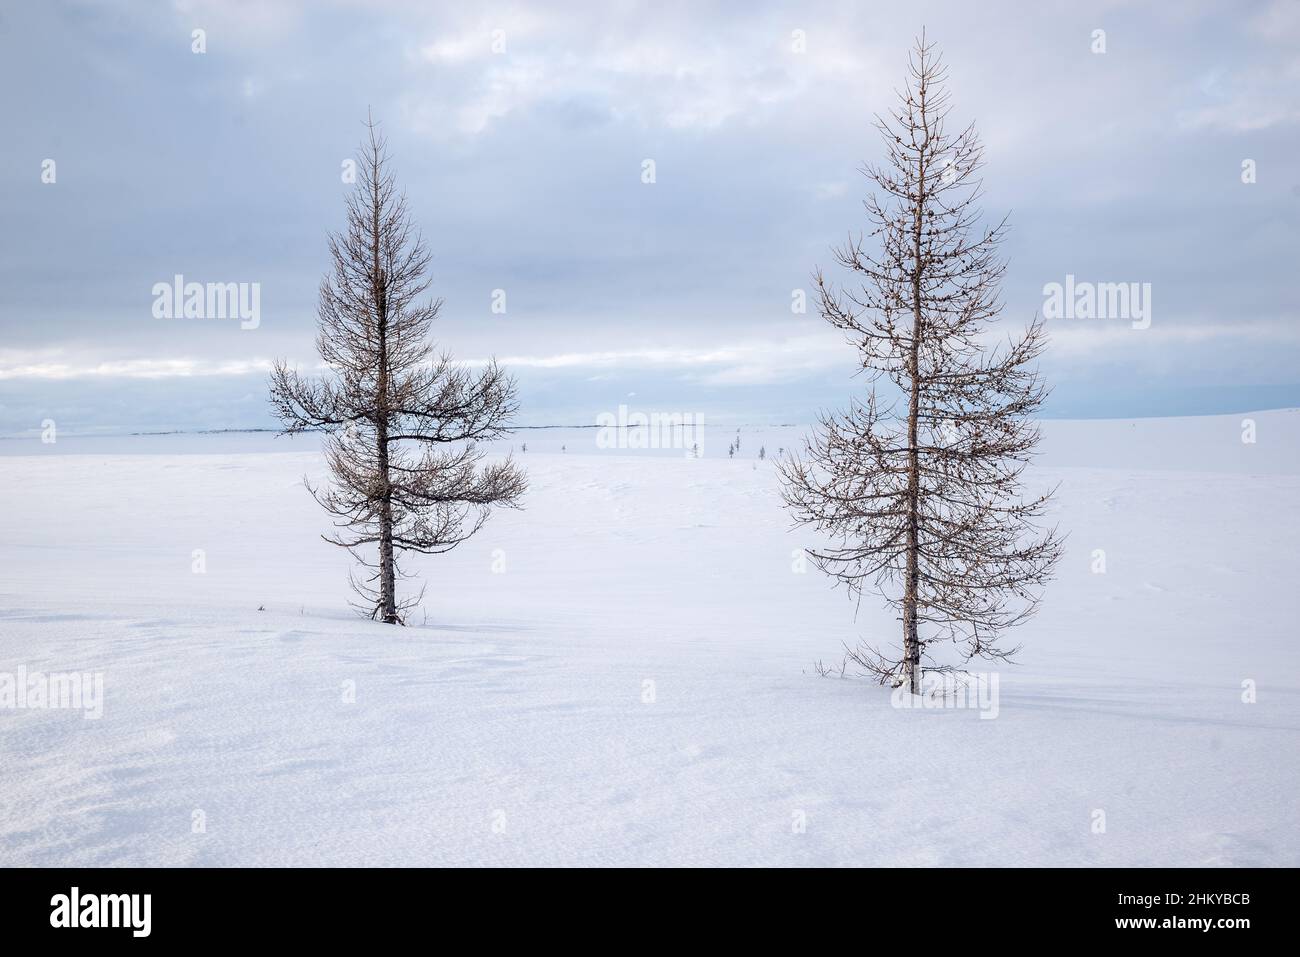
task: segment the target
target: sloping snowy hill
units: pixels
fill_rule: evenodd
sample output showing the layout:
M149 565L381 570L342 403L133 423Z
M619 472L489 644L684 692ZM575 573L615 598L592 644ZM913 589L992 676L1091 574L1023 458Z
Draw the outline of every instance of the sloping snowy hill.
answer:
M0 707L0 864L795 864L1300 865L1300 660L1295 555L1300 519L1300 412L1256 413L1257 442L1241 443L1241 415L1197 419L1050 423L1038 482L1061 482L1056 517L1071 538L1041 616L1018 632L1020 665L999 667L997 710L892 708L890 692L861 680L816 677L811 666L861 636L891 642L898 625L868 603L859 612L812 567L800 575L795 552L808 539L788 525L770 461L756 462L757 449L791 445L801 429L742 430L742 453L725 457L734 429L721 430L698 460L677 452L597 449L592 431L520 434L532 483L525 512L500 514L464 548L411 565L428 584L426 615L402 630L360 620L346 608L346 556L320 541L325 519L300 484L323 470L316 452L265 437L159 437L7 444L0 459L0 673L102 673L102 718L74 709Z

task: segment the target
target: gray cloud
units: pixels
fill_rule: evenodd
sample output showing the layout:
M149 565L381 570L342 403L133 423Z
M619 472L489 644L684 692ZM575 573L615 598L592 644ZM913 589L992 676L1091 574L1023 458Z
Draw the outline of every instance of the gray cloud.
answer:
M414 213L435 253L435 292L446 300L438 334L457 356L513 356L534 420L591 418L632 391L669 406L796 421L851 390L852 353L812 314L792 315L789 298L848 230L861 228L862 163L880 155L871 121L902 77L908 43L923 23L946 50L958 118L976 121L988 145L985 211L1011 214L1006 321L1021 322L1042 305L1042 284L1065 278L1152 283L1156 310L1151 330L1063 324L1046 371L1059 384L1056 409L1079 415L1178 411L1179 393L1226 409L1254 396L1300 404L1296 304L1288 283L1297 244L1300 23L1295 4L922 4L908 9L845 4L501 6L186 2L169 6L41 3L6 11L0 22L0 88L9 127L0 160L0 431L21 431L41 409L91 427L187 418L207 426L266 424L255 371L276 355L311 363L316 288L325 263L324 234L342 223L341 162L352 154L368 107L382 120ZM151 286L178 273L197 281L260 282L263 320L255 331L212 320L157 320L150 314ZM490 313L492 290L507 290L507 314ZM57 184L40 183L41 162L57 161ZM1258 183L1239 182L1245 158L1257 161ZM191 30L206 30L207 53L191 53ZM1107 53L1090 53L1092 30L1106 30ZM655 160L657 183L640 183L641 162ZM794 30L805 34L806 53L791 51Z

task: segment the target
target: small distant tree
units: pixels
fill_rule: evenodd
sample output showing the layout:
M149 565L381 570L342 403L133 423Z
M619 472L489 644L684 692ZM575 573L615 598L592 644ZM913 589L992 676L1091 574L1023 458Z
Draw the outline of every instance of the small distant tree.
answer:
M1006 220L989 229L978 227L982 149L972 126L952 135L946 123L950 108L941 59L922 34L909 60L910 76L889 116L876 118L888 156L885 165L863 170L877 189L865 205L876 247L868 252L860 235L834 251L837 262L857 275L861 284L843 293L815 273L821 315L860 350L860 365L871 383L864 402L854 401L844 413L823 415L803 454L781 461L784 499L797 520L824 532L828 546L807 551L813 562L857 598L867 589L878 592L902 619L901 653L884 653L867 643L846 650L848 657L884 682L901 683L920 694L923 668L953 668L930 657L935 644L952 642L963 658L1006 659L1018 649L999 645L999 634L1029 617L1039 604L1037 588L1048 580L1062 550L1055 530L1043 533L1034 520L1044 514L1051 493L1024 499L1020 478L1040 435L1032 419L1046 394L1033 364L1046 345L1040 319L999 347L986 345L985 332L1001 310L997 289L1005 267L997 254ZM882 378L892 385L883 399L876 392Z
M386 623L398 623L424 593L402 599L397 593L401 553L437 554L450 550L481 529L493 506L518 507L527 479L510 459L486 464L478 442L506 435L516 406L514 382L493 361L476 373L456 364L445 354L435 355L428 336L442 301L420 301L429 284L429 253L410 221L404 194L399 193L389 169L385 141L370 122L369 135L360 152L356 188L347 199L347 228L328 239L332 266L319 291L317 351L328 370L323 378L305 378L279 360L270 381L271 403L285 434L326 431L325 457L333 481L325 488L307 487L334 520L337 532L324 539L351 552L365 572L349 577L363 612Z

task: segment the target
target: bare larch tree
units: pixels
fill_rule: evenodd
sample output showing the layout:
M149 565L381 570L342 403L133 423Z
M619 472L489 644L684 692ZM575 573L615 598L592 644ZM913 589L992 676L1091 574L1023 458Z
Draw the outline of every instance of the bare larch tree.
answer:
M875 119L887 150L888 163L863 169L876 188L865 204L873 248L858 234L833 251L836 261L858 277L852 288L833 287L819 271L814 276L822 316L860 350L860 370L870 384L864 401L853 400L845 412L823 414L803 450L782 460L783 496L795 519L822 532L823 547L807 550L811 560L860 602L865 591L876 591L902 620L901 652L884 653L867 641L846 649L848 658L879 679L921 694L923 669L959 670L972 659L1005 659L1019 650L999 645L1000 632L1030 617L1062 551L1057 531L1038 528L1052 492L1026 498L1021 476L1040 435L1032 417L1047 394L1034 363L1047 344L1039 318L1003 343L989 342L989 326L1002 311L997 288L1006 267L997 252L1007 224L980 226L982 148L972 125L953 135L946 127L950 105L942 59L922 34L909 58L909 76L892 111ZM939 642L949 642L960 652L957 664L934 657Z
M404 195L396 189L383 136L368 122L369 134L358 155L356 185L347 198L347 228L328 239L332 266L319 292L317 348L327 374L308 378L279 360L271 375L271 403L285 434L326 431L325 454L332 481L326 488L306 487L333 518L337 531L325 540L348 550L366 571L350 579L365 614L388 623L398 623L424 593L400 599L396 582L405 576L398 561L400 552L445 553L481 529L493 506L517 507L526 488L526 476L509 459L486 464L479 442L505 435L517 406L513 380L492 362L476 372L456 364L445 354L435 354L428 337L442 300L421 301L429 283L430 254L410 220Z

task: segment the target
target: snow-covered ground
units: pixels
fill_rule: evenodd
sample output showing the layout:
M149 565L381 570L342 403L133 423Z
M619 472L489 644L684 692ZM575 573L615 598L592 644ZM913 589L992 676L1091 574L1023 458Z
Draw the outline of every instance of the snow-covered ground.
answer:
M1295 560L1300 518L1300 411L1256 413L1257 442L1241 443L1242 417L1050 423L1037 481L1060 481L1057 517L1071 538L1040 617L1019 631L1020 665L1000 667L998 711L894 709L888 691L863 681L816 677L811 666L860 636L891 642L898 625L873 606L854 607L814 569L798 574L792 553L806 540L781 510L773 468L754 455L792 444L802 429L743 429L740 456L727 459L731 428L710 436L701 460L676 452L597 449L593 430L520 433L532 485L525 512L499 513L480 536L452 554L411 563L428 585L424 615L402 629L361 621L346 607L346 556L319 540L325 519L299 483L322 468L310 444L245 435L0 442L0 673L102 673L102 718L71 709L0 708L0 865L583 864L1300 865L1300 601ZM1243 682L1254 682L1256 702L1243 702Z

